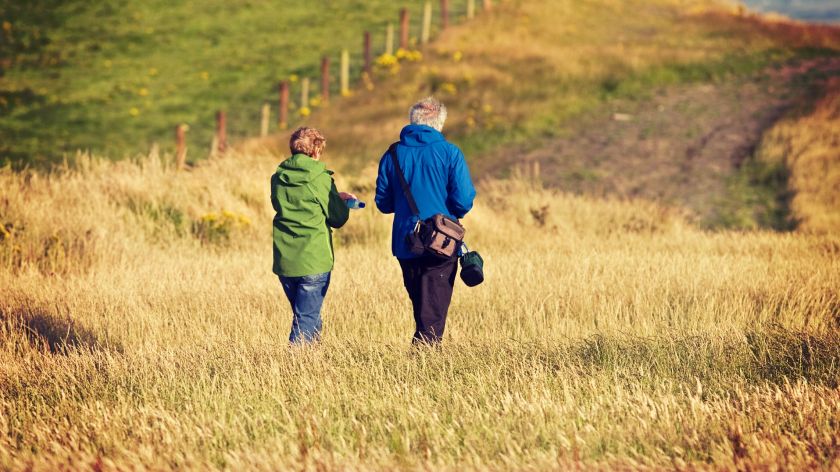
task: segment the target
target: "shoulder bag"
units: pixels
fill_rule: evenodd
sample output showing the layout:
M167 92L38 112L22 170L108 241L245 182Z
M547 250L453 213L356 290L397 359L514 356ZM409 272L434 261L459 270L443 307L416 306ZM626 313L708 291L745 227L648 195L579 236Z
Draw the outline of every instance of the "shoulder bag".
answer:
M442 258L452 258L457 256L465 234L465 229L458 221L440 213L436 214L425 220L421 220L419 211L403 172L399 164L396 150L397 142L389 146L389 153L411 212L418 220L413 230L407 237L407 242L412 253L416 255L422 255L426 253Z

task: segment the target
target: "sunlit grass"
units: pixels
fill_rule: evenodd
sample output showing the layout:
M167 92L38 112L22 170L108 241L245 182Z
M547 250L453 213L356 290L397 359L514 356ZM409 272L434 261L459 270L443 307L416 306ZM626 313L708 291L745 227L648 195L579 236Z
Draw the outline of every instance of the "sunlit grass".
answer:
M370 208L354 212L348 225L336 232L337 263L324 311L324 342L315 348L289 349L287 342L291 314L276 277L271 274L269 179L279 159L261 150L273 141L248 142L247 151L215 157L179 172L166 152L116 162L82 156L49 172L0 170L0 469L382 469L550 469L589 468L801 469L838 467L840 320L840 241L828 222L836 189L816 184L837 170L831 143L837 100L831 96L798 119L782 121L765 139L758 158L790 165L803 232L708 232L690 225L678 211L647 202L578 197L542 187L537 168L513 168L511 180L482 181L475 210L465 219L468 243L486 259L486 283L470 290L458 282L442 349L409 350L412 318L397 264L390 254L389 219ZM475 42L456 29L414 64L404 60L395 76L385 69L340 105L311 110L310 118L328 135L327 165L347 171L336 174L340 188L352 190L370 204L379 154L404 124L406 105L423 93L439 93L450 106L449 137L472 153L517 139L533 143L567 119L617 96L641 99L656 86L748 72L804 52L787 46L836 47L831 35L797 27L787 30L701 2L511 2L476 20ZM218 72L197 67L188 79L214 81ZM137 106L137 120L147 120L147 108ZM142 83L125 90L138 97ZM282 137L270 152L283 152Z
M475 211L465 219L469 243L487 259L487 282L473 290L458 284L442 351L410 351L411 315L396 263L389 254L389 218L369 210L354 212L351 221L337 233L337 265L325 308L325 343L313 349L288 349L289 309L271 269L267 178L275 159L258 155L231 155L180 173L155 156L116 164L81 158L81 168L51 175L1 173L4 227L13 234L0 241L0 310L3 320L0 335L0 466L15 468L87 467L100 461L108 468L444 467L456 469L570 467L574 464L737 467L786 463L792 468L824 466L837 460L832 425L838 420L837 311L840 267L834 235L702 232L655 204L589 200L543 189L528 170L513 180L482 183ZM208 239L192 228L210 215L240 215L253 223L230 226L229 238ZM372 198L363 176L342 178L340 185Z
M840 79L835 77L828 80L820 91L825 94L814 106L813 110L804 111L802 115L780 122L765 135L757 154L758 161L767 165L775 165L786 169L787 183L790 190L790 204L793 221L801 230L819 232L837 232L840 228L840 179L840 155L837 138L840 133Z
M259 135L261 104L277 102L277 83L293 74L318 80L321 56L328 55L333 60L332 91L337 94L339 53L347 47L352 57L351 72L355 80L361 72L363 32L368 29L373 35L374 55L384 50L386 23L397 24L399 8L409 7L412 18L412 37L418 36L423 1L286 1L281 4L263 0L101 2L32 0L18 5L0 6L0 16L8 26L0 43L0 60L4 71L0 89L0 163L49 165L60 162L64 154L74 156L76 149L89 150L117 159L147 153L154 141L166 149L174 148L173 128L182 122L191 125L189 160L205 158L210 147L216 110L227 110L229 133L234 138ZM450 0L453 25L463 20L466 0ZM433 33L439 30L438 14L433 17ZM293 96L299 95L299 82L292 84ZM272 124L277 122L276 108L272 106Z

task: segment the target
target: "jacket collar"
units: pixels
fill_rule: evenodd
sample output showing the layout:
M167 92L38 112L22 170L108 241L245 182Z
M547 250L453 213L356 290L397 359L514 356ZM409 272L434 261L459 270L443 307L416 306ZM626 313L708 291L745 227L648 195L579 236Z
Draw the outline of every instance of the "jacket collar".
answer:
M410 124L404 127L400 134L400 144L411 147L418 147L446 140L442 133L429 126L425 125Z

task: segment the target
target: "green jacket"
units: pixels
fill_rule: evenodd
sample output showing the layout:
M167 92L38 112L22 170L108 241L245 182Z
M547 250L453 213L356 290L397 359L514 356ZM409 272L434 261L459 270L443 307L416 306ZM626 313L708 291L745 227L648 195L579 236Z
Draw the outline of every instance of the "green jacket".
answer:
M273 221L273 272L280 276L294 277L317 274L331 271L333 266L332 228L338 228L345 224L349 216L349 208L341 199L331 176L333 172L326 169L324 164L304 154L295 154L280 164L271 179L271 201L276 214Z

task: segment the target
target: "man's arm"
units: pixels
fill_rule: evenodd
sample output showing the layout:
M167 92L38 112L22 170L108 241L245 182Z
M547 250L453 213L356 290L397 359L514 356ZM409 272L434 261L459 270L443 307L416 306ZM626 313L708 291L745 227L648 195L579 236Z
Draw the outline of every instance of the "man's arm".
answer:
M326 220L326 223L333 228L340 228L346 223L349 218L349 208L338 192L334 182L331 178L331 187L329 191Z
M450 170L447 188L448 196L446 204L450 212L457 218L462 218L471 210L476 193L464 155L457 147L455 147L456 153L453 164Z
M393 166L391 162L390 154L386 153L380 160L379 169L376 184L376 188L375 203L380 212L387 214L395 212L394 204L393 185L389 176L393 173Z

